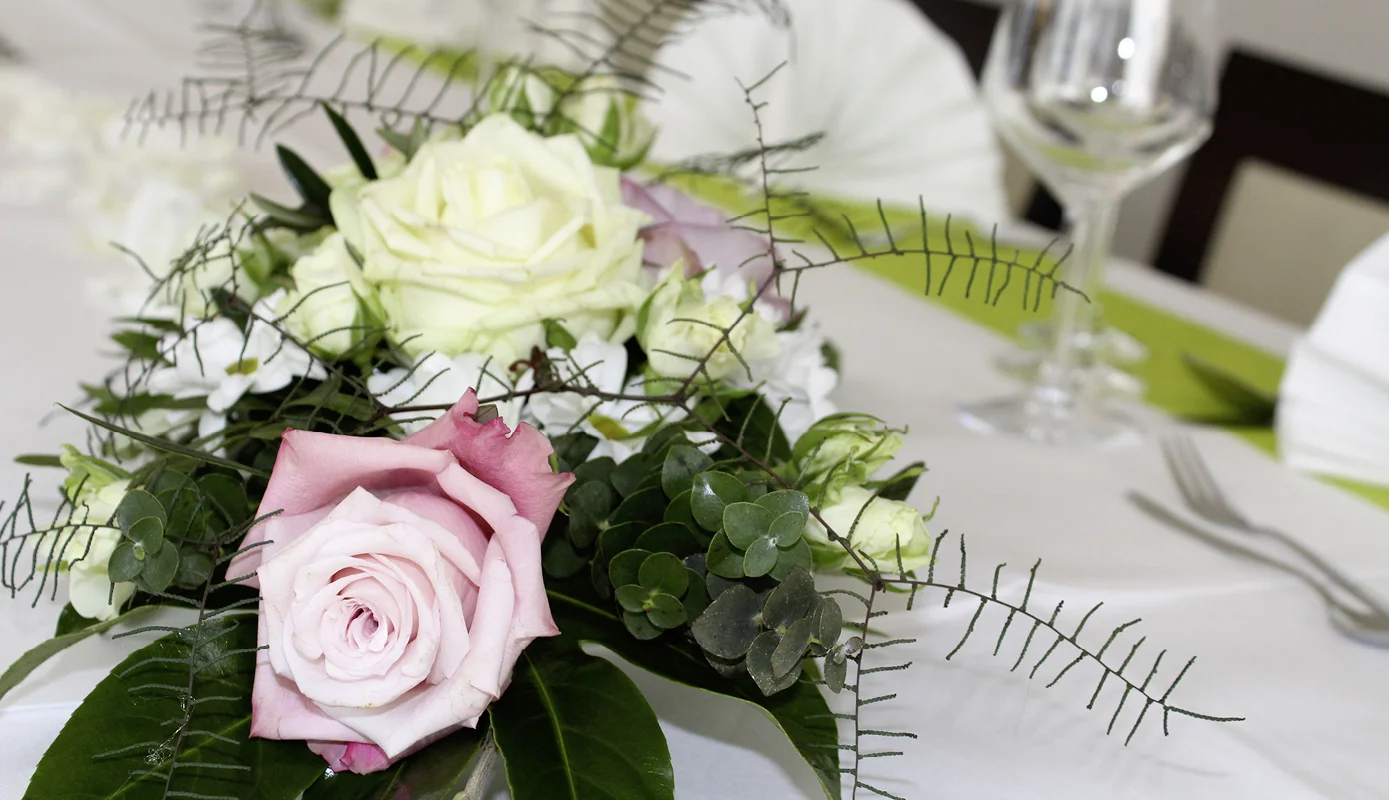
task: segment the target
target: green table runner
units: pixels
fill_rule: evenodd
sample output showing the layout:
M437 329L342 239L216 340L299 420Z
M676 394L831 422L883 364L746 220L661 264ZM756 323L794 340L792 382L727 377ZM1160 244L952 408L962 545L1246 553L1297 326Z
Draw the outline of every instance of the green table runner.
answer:
M1182 355L1191 353L1260 389L1275 393L1285 366L1283 358L1121 293L1107 289L1100 298L1106 322L1141 341L1149 350L1148 359L1130 370L1147 383L1146 402L1175 416L1190 419L1221 418L1231 410L1186 367ZM824 248L816 229L840 255L860 253L853 232L872 254L890 249L884 232L884 217L891 228L894 241L900 249L922 248L923 236L920 211L897 208L880 210L860 204L818 199L798 202L800 209L774 207L774 215L808 213L814 216L790 216L777 222L778 235ZM939 253L930 257L934 291L929 300L1005 336L1015 339L1020 324L1029 319L1044 319L1050 308L1050 292L1043 291L1036 311L1037 283L1033 280L1027 303L1022 297L1029 286L1017 270L1007 289L993 305L981 299L988 286L987 267L979 270L970 286L969 258L958 263L949 283L941 288L941 279L952 258ZM854 261L854 265L925 298L926 257L919 253L900 255L890 254ZM928 217L925 235L931 249L944 254L948 244L955 253L985 253L991 249L990 235L954 221L947 236L945 221ZM675 179L683 188L739 215L762 206L729 182L704 177ZM1221 426L1270 454L1277 453L1276 435L1270 427ZM1373 486L1332 478L1325 479L1377 505L1389 509L1389 487ZM1000 243L996 250L1001 259L1032 265L1040 254ZM754 227L766 216L753 212L744 223ZM1003 272L996 272L994 290L997 295ZM1041 264L1055 265L1055 259L1048 257ZM795 250L796 244L786 244L783 249Z

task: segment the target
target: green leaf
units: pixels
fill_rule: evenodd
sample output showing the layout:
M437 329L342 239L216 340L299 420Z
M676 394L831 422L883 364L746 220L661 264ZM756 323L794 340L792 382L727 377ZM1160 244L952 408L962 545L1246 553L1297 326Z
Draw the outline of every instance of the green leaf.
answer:
M648 641L659 637L664 631L650 620L645 612L633 612L624 610L622 617L622 622L632 636L641 641Z
M813 557L808 543L803 537L788 548L780 549L776 565L769 576L778 581L784 581L789 574L795 569L810 570L813 565Z
M637 641L628 633L617 614L603 606L584 583L572 581L564 584L550 582L547 586L552 612L565 640L600 644L625 660L654 674L684 685L751 704L764 712L769 722L785 735L816 773L827 797L836 800L840 797L840 776L837 746L839 742L837 725L820 690L810 682L799 682L772 697L765 697L745 680L732 680L719 675L699 646L684 637L664 636L652 642Z
M133 581L140 573L144 567L144 556L142 552L137 552L133 543L129 542L120 542L113 550L108 562L108 576L112 582L122 582Z
M832 647L836 644L843 628L842 610L835 598L825 597L816 608L811 618L813 634L824 647Z
M687 490L673 498L667 507L663 517L666 522L675 522L687 524L692 531L700 526L693 516L691 505L692 492Z
M169 750L159 748L170 736L169 721L183 718L184 704L178 692L133 691L141 686L187 686L190 637L182 632L168 635L132 654L98 684L71 716L40 762L24 799L81 798L95 800L129 800L163 796L166 779L173 797L234 797L246 800L293 800L324 773L324 762L300 742L248 738L251 710L249 700L255 660L257 617L253 614L230 614L205 623L196 637L199 669L193 687L200 701L191 707L193 716L181 742L178 768L171 767Z
M128 429L88 415L59 403L61 408L96 426L125 436L156 450L183 456L208 464L246 473L267 479L271 476L268 471L231 461L201 450Z
M769 530L769 538L778 548L788 548L801 539L808 518L806 514L794 510L777 516Z
M747 587L740 584L730 588L718 596L692 624L692 632L698 645L708 652L725 659L736 659L744 656L760 630L759 619L761 601L757 594Z
M641 451L644 454L664 459L663 453L676 444L688 441L686 437L684 428L678 424L663 426L647 437Z
M1258 387L1227 370L1190 353L1184 353L1182 357L1186 366L1193 374L1212 394L1226 403L1233 413L1235 421L1246 426L1268 425L1274 420L1278 399L1276 394Z
M905 502L907 500L919 479L927 470L924 462L917 461L907 466L893 475L881 481L875 481L868 488L874 489L880 498Z
M546 344L547 348L558 348L566 352L573 350L578 344L577 339L558 321L551 319L546 319L542 321L544 329Z
M637 541L637 547L654 552L665 552L684 557L700 551L704 548L687 525L679 522L666 522L654 526L645 531Z
M0 699L22 682L32 671L58 653L94 634L105 631L137 614L145 612L154 606L143 606L130 609L116 619L99 622L91 621L90 625L80 628L74 627L78 620L86 620L73 611L69 614L70 604L60 614L58 635L35 646L16 659L0 676Z
M123 330L112 334L111 338L115 343L128 351L133 357L153 361L159 359L160 355L158 347L160 338L149 333L133 330Z
M477 729L461 729L396 763L384 771L363 775L345 772L321 779L304 793L303 800L453 800L463 791L479 762L487 724L484 720Z
M59 456L43 454L26 454L15 457L14 461L15 463L28 466L50 468L62 468L63 465Z
M100 624L99 620L83 617L69 602L60 611L54 635L56 637L60 637L83 630L94 625Z
M791 456L791 447L776 418L777 412L760 395L751 394L725 404L725 414L715 421L715 427L726 436L738 441L740 436L742 446L755 456L774 463L789 460Z
M837 694L843 690L847 676L848 662L847 658L842 657L842 653L829 653L824 660L824 679L830 691Z
M210 579L214 565L210 556L203 551L191 548L187 548L180 551L178 566L174 580L174 584L181 587L191 589L200 587Z
M669 594L677 597L683 594L688 584L687 570L681 561L672 554L661 552L650 555L640 565L638 579L640 585L651 591Z
M329 118L339 137L348 151L359 172L366 179L373 182L378 176L373 162L358 135L345 118L326 103L321 103L322 107Z
M764 695L770 696L791 687L799 678L805 663L797 659L793 668L783 676L778 677L774 671L772 658L783 639L782 635L774 631L766 631L759 635L754 641L747 654L746 665L748 672Z
M668 748L656 716L635 684L610 662L590 656L562 640L538 640L520 654L509 689L489 710L497 743L504 758L512 800L590 800L594 798L638 798L656 800L674 797L674 777Z
M570 541L566 538L558 536L548 537L545 543L545 551L542 558L542 567L547 575L558 578L567 578L580 572L588 563L588 559L576 551Z
M250 504L243 482L225 474L213 473L200 477L197 482L199 491L213 510L220 516L227 526L234 526L245 522L250 513Z
M611 476L612 485L624 497L629 497L638 491L642 483L652 471L651 462L642 454L636 454L629 457L614 469Z
M646 611L646 605L651 593L648 589L636 584L628 584L615 587L614 595L617 601L624 610L635 613Z
M619 499L616 493L606 482L591 480L576 485L566 493L565 502L570 508L584 511L596 520L606 519L616 506Z
M251 200L273 222L280 226L302 232L312 232L332 223L326 212L312 208L294 209L275 202L254 192L249 195Z
M330 208L329 199L332 191L330 186L294 151L282 145L276 145L276 152L280 165L297 193L306 205L325 210Z
M777 565L779 553L775 544L771 539L761 538L753 541L744 554L743 569L745 575L752 578L759 577L769 574Z
M740 502L730 504L724 509L723 520L723 528L732 544L741 549L747 549L753 542L766 537L775 518L772 512L754 503Z
M687 568L687 577L688 583L686 591L681 600L689 620L697 619L709 605L710 599L704 577L694 570Z
M130 527L126 534L134 544L142 548L147 555L157 554L164 546L164 527L162 521L156 517L150 516L136 520Z
M560 462L560 471L566 472L573 471L586 460L598 443L597 438L582 432L575 432L552 437L550 441Z
M705 472L696 476L691 487L691 507L693 515L700 526L709 531L714 532L722 528L725 508L728 504L745 501L748 494L746 486L734 476L720 472Z
M611 485L611 475L616 465L612 457L608 455L579 464L572 470L577 482L600 481Z
M679 598L666 593L658 593L651 596L648 603L647 616L651 623L660 629L667 630L676 628L684 624L686 620L686 611Z
M769 493L757 499L756 504L770 511L774 516L778 516L789 513L798 513L804 518L809 517L810 505L808 496L802 492L791 490L782 490Z
M812 628L810 619L799 619L790 626L772 654L771 663L774 677L782 678L803 660L812 636Z
M137 580L140 586L148 592L163 592L171 585L178 570L180 558L177 548L173 547L163 547L156 553L148 554Z
M813 578L806 569L794 569L786 579L769 594L762 610L763 624L772 629L784 629L795 621L808 616L813 610L820 597L815 587Z
M662 466L662 486L667 496L673 498L685 491L690 490L695 476L711 468L714 464L710 457L696 448L688 445L675 445L668 450Z
M734 548L724 532L720 532L712 540L706 555L706 568L711 574L730 579L740 579L745 577L743 566L744 557L742 552Z
M162 528L167 519L164 508L154 496L148 492L141 489L132 489L126 493L117 507L114 517L114 522L124 531L128 533L136 522L144 518L155 518Z
M627 585L640 584L640 569L644 562L652 554L644 550L634 549L625 551L614 556L609 566L609 576L613 586L618 587Z
M617 554L635 547L641 533L644 528L644 523L632 522L612 526L603 531L599 537L599 545L601 550L608 554L609 560ZM607 563L603 567L607 569Z
M662 522L667 501L665 495L659 487L649 487L629 496L618 506L609 519L609 524L616 525L632 521L653 524Z

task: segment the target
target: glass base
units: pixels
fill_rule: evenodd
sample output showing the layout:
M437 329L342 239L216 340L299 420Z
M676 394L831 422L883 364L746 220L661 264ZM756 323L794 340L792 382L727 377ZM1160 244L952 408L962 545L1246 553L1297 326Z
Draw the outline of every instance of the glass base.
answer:
M997 399L963 405L958 410L958 418L963 426L979 433L1017 437L1049 445L1074 448L1110 449L1140 444L1142 440L1140 429L1129 417L1112 409L1048 403L1034 392L1020 396Z

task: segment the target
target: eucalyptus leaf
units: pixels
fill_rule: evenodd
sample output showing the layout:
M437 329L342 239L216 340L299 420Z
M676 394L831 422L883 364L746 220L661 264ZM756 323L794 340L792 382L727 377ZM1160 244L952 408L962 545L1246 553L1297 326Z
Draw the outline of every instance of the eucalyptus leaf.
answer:
M706 553L706 565L708 572L714 575L729 579L740 579L746 576L743 568L744 556L742 552L733 547L726 534L720 531L713 539Z
M779 548L788 548L800 540L808 519L807 515L798 511L789 511L778 516L773 522L769 530L769 538Z
M748 672L764 695L770 696L791 687L800 677L804 667L804 660L797 660L790 671L781 676L777 676L773 667L773 655L782 642L783 637L775 631L768 631L759 635L754 641L747 654L746 665Z
M759 613L761 609L761 601L757 594L747 587L740 584L729 588L718 596L692 624L692 634L703 649L721 658L734 659L744 656L759 632Z
M697 448L687 445L674 445L668 450L662 466L662 486L667 496L673 498L683 492L690 490L695 476L713 467L713 460Z
M151 516L136 520L125 533L134 544L142 548L147 555L157 554L164 545L164 524L159 518Z
M610 477L613 487L624 497L628 497L636 493L643 482L652 471L652 464L644 454L634 454L616 466Z
M133 581L140 573L144 567L144 557L142 552L137 553L134 543L126 541L118 544L113 550L107 565L109 579L113 582L122 582Z
M841 657L836 658L836 653L831 653L824 658L823 676L827 687L832 692L837 694L843 690L847 675L848 659Z
M779 490L767 494L757 499L756 504L772 512L775 517L788 513L798 513L804 518L809 516L810 508L809 498L805 493L792 490Z
M542 559L542 566L546 575L558 578L566 578L578 573L589 563L587 558L577 552L569 540L563 537L557 536L546 540L544 553Z
M756 578L769 574L777 564L779 556L779 552L774 542L767 538L761 538L753 541L744 554L743 565L744 574L748 577Z
M130 489L124 496L115 511L114 521L123 531L128 533L133 525L138 521L145 518L155 518L162 528L167 519L164 508L153 495L143 489Z
M671 553L682 558L701 551L703 548L691 529L686 524L677 522L667 522L653 526L645 531L637 541L637 547L654 552L664 552Z
M784 581L791 571L798 568L808 571L813 567L813 557L807 541L802 537L789 548L779 549L777 565L769 575L777 581Z
M573 472L577 482L600 481L610 484L610 478L616 464L613 458L609 456L604 456L599 458L584 462L574 467Z
M661 592L676 596L683 594L688 584L687 570L681 561L673 555L664 552L651 554L640 565L638 576L640 585L654 592Z
M245 521L251 510L243 481L222 473L212 473L203 476L197 480L198 489L212 510L216 512L228 526L238 525Z
M698 524L706 530L714 532L722 529L725 509L728 504L745 501L748 495L747 487L739 480L730 474L719 472L705 472L696 476L692 484L691 493L691 507L693 515Z
M162 746L171 733L168 721L183 718L186 701L176 692L131 691L139 686L187 686L189 679L187 634L173 633L133 653L102 680L70 717L39 763L24 799L82 798L86 800L133 800L149 796L234 797L246 800L293 800L324 774L324 761L299 742L249 738L251 687L255 664L257 619L255 614L229 614L204 623L197 655L201 666L192 685L199 702L191 706L192 719L179 744L178 766L170 765L171 750Z
M807 570L798 568L791 571L785 580L769 594L762 610L762 623L772 629L784 629L796 621L809 615L821 597L815 589L814 580Z
M646 559L653 554L647 551L638 549L630 549L622 552L613 557L609 566L609 577L613 586L618 587L626 585L640 585L639 577L641 568Z
M181 551L173 584L184 588L193 589L200 587L210 579L214 566L211 557L206 553L200 550L188 548Z
M693 570L687 568L687 577L688 581L686 590L681 599L687 618L691 620L698 618L710 603L710 599L704 577Z
M493 730L505 763L512 800L591 800L597 798L673 799L675 782L668 747L656 716L639 689L620 669L603 659L587 656L569 641L537 640L521 653L507 691L489 709Z
M573 471L585 462L598 443L597 438L589 434L581 432L575 432L552 437L550 440L560 464L560 471Z
M162 547L159 551L148 555L137 579L138 586L150 592L163 592L171 585L179 567L180 559L179 550L175 547Z
M647 641L658 638L664 631L652 622L645 611L634 612L624 610L622 614L622 621L630 634L638 640Z
M734 546L745 550L754 542L767 536L775 518L772 512L754 503L740 502L730 504L723 511L723 528L729 540Z
M824 597L816 608L812 619L814 636L824 647L831 648L836 645L843 628L842 611L837 601L830 597Z
M609 519L610 524L615 525L634 521L655 524L663 520L667 500L660 487L650 487L639 491L629 496L618 506Z
M677 628L686 622L686 611L679 598L665 593L655 593L650 598L647 613L648 620L657 627L666 630Z
M692 531L700 527L692 512L691 503L692 492L688 490L672 498L664 513L663 517L666 522L677 522L687 524Z
M614 597L623 609L630 612L637 613L645 611L647 602L651 594L650 590L635 584L628 584L615 587Z
M783 637L772 654L771 659L773 674L776 678L782 678L802 661L810 644L812 633L811 620L804 618L790 624Z

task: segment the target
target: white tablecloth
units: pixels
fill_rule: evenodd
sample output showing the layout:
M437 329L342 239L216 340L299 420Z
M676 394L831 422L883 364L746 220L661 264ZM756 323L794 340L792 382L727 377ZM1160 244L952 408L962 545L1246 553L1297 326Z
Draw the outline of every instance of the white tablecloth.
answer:
M1052 690L1008 670L1026 632L1016 625L1000 657L990 657L999 622L985 618L975 639L949 664L942 659L962 633L973 604L931 605L884 621L890 632L919 636L910 671L874 678L874 694L897 692L900 697L867 710L866 725L915 731L920 738L882 741L906 756L865 762L865 778L889 792L914 798L1389 798L1389 652L1359 647L1332 633L1315 598L1301 586L1265 568L1232 559L1142 517L1123 498L1133 488L1176 506L1178 500L1154 445L1099 456L971 435L953 423L952 404L1012 389L989 365L1004 340L853 269L837 268L810 276L802 294L845 355L839 403L911 428L902 458L927 460L931 468L914 499L943 498L933 526L969 535L971 574L985 584L995 563L1008 562L1001 590L1018 600L1028 566L1043 558L1034 606L1048 608L1061 598L1074 610L1107 601L1088 629L1097 636L1119 622L1143 616L1139 631L1115 644L1123 652L1143 634L1149 659L1165 647L1171 668L1200 656L1174 699L1199 712L1248 716L1244 724L1218 725L1174 716L1170 739L1148 722L1130 746L1103 734L1119 692L1111 681L1094 713L1084 709L1099 674L1084 666ZM110 262L78 249L72 225L58 208L0 210L4 290L0 295L0 371L8 380L0 411L4 455L50 451L81 429L64 417L40 427L55 401L74 399L74 382L100 374L103 318L89 307L80 286ZM183 75L192 56L191 3L53 0L0 5L0 33L26 53L29 65L70 86L129 95ZM1235 501L1251 513L1298 535L1359 579L1389 595L1389 515L1333 487L1290 473L1266 455L1225 434L1202 430L1196 439ZM671 743L680 798L818 797L814 781L784 742L750 713L633 672L653 701ZM72 708L135 641L96 638L56 657L0 703L0 798L19 797L35 763ZM1116 265L1111 282L1126 291L1280 353L1295 333L1284 326L1131 265ZM47 634L59 605L12 602L0 608L0 661L8 662ZM315 164L343 160L331 139L321 137L305 146ZM17 488L24 469L0 464L0 487ZM1146 410L1142 418L1154 434L1174 423ZM1118 727L1125 732L1139 706L1130 702ZM955 570L953 554L939 568Z

